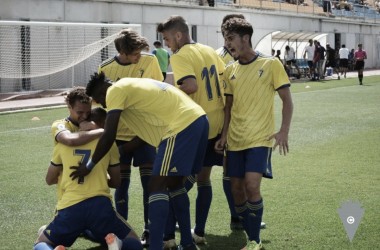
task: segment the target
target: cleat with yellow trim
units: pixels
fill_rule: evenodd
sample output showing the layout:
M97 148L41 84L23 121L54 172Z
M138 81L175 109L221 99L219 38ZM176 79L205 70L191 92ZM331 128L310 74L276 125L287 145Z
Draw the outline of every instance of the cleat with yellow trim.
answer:
M262 248L262 244L261 240L258 244L256 241L248 241L247 246L240 250L259 250Z

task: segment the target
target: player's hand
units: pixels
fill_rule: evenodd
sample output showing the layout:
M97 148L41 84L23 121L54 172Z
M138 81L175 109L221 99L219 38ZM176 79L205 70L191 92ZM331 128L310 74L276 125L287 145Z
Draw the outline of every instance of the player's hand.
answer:
M96 124L92 121L84 121L79 124L79 131L86 131L93 130L98 128Z
M71 176L73 181L74 180L77 178L78 178L78 184L82 183L85 176L89 174L91 171L92 170L88 170L86 167L87 162L78 162L79 166L72 166L69 168L75 170L70 174L70 178Z
M225 153L223 153L226 142L226 138L221 138L215 143L215 147L214 148L216 153L224 155L223 154Z
M279 131L279 132L274 134L268 138L268 141L275 139L275 143L273 149L274 152L277 146L279 146L279 152L281 156L283 152L285 156L287 152L288 153L289 153L288 138L288 133L286 132Z

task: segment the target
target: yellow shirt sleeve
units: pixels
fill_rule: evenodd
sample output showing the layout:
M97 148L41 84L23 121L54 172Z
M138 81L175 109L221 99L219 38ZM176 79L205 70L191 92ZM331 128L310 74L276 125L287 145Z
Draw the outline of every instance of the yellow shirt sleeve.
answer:
M107 109L108 113L113 112L123 111L126 107L127 99L127 93L124 91L123 91L118 87L114 85L110 87L109 87L107 91L106 100Z
M54 147L53 155L51 160L51 164L58 167L58 166L62 166L63 164L60 154L60 146L58 146L62 144L58 144L58 145Z
M286 85L290 85L288 77L285 71L283 66L279 60L273 60L272 67L272 72L274 89L277 90L283 86Z
M110 160L109 167L115 167L120 165L120 156L118 148L116 144L117 143L114 143L111 148L110 151Z
M193 68L191 63L189 63L187 59L183 58L179 55L178 54L174 54L171 58L172 69L173 71L175 83L177 85L181 85L183 80L187 78L196 78L196 74Z
M57 142L56 138L59 133L66 130L70 130L71 129L67 128L65 122L61 120L58 120L54 122L51 129L52 129L52 132L53 140L56 144Z
M151 78L155 80L162 81L164 80L163 75L160 68L158 60L156 56L153 56L152 65L151 64L152 70L152 72L150 77L146 77L149 78Z

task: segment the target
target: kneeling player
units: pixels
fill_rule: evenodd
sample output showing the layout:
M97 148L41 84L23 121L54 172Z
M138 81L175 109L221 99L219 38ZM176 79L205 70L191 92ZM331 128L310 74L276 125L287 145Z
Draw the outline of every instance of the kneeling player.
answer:
M39 236L34 247L35 250L56 249L62 250L67 246L71 246L80 234L87 229L91 231L96 238L105 238L110 249L118 249L141 250L142 246L137 235L128 223L116 213L112 205L111 195L109 187L115 188L120 185L119 153L115 144L107 155L98 163L98 167L89 175L78 181L74 181L69 177L71 173L70 166L76 165L78 161L87 161L92 154L97 144L98 140L96 139L82 146L71 147L58 143L54 149L53 157L46 176L46 181L49 186L58 182L58 177L61 173L61 181L62 197L58 202L54 219ZM102 109L98 107L97 112L92 112L92 117L95 114L102 115L103 124L107 113ZM94 119L97 125L101 126L98 120ZM111 179L107 180L107 172L109 173Z

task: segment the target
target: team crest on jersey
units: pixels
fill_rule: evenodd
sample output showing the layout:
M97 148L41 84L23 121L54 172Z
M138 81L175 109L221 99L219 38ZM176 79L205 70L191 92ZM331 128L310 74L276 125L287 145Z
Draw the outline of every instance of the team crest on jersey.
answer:
M60 123L60 124L57 125L57 129L60 130L65 129L65 125Z
M259 73L259 77L261 77L264 71L263 70L259 70L258 73Z
M141 69L140 72L140 77L142 77L144 73L144 70Z

